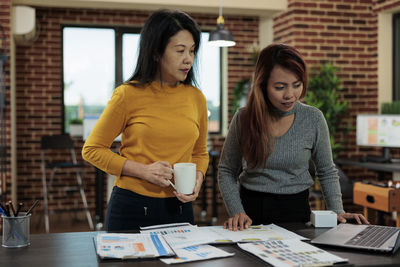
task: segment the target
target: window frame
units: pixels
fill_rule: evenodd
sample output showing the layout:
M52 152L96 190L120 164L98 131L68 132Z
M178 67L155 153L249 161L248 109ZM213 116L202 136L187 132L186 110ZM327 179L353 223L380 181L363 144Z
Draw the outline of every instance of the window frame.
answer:
M395 13L397 14L393 14L393 82L392 101L400 101L400 76L395 74L400 73L400 53L399 49L395 49L399 47L400 47L400 13Z
M98 25L88 24L61 24L61 82L61 93L62 117L62 133L66 135L65 120L65 113L64 90L64 44L64 28L85 28L108 29L113 29L115 32L115 67L114 88L123 83L123 37L122 39L123 34L140 34L141 29L140 27L122 26ZM223 52L222 48L219 48L220 75L219 84L219 105L219 130L214 132L207 132L211 135L221 134L223 131L223 88L223 56ZM211 32L206 30L201 32L206 32L210 33Z

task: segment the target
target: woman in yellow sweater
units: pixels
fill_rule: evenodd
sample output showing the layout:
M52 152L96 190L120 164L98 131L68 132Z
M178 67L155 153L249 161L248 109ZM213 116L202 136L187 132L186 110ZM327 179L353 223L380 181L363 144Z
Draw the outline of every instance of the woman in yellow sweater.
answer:
M145 24L141 32L138 62L133 76L124 84L116 88L103 113L85 143L82 152L83 158L103 171L116 176L115 185L109 201L106 216L106 231L112 231L136 229L141 226L178 222L193 222L193 210L191 202L198 196L208 164L207 139L207 127L208 123L206 101L201 91L191 84L196 83L192 67L200 44L200 29L192 18L185 13L176 11L161 10L152 14ZM180 194L173 190L169 182L173 177L172 165L178 162L194 162L197 166L195 187L192 195ZM119 155L109 150L113 140L121 133L121 146Z

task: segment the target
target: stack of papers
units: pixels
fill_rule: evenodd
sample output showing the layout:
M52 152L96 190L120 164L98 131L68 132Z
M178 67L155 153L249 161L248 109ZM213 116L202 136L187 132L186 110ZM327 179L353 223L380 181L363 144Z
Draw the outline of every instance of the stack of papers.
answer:
M216 237L213 233L202 227L193 226L189 224L185 225L180 225L173 224L169 225L162 225L162 228L152 227L142 228L141 233L146 234L161 235L176 254L174 258L159 259L167 264L172 264L217 258L233 256L235 253L228 253L221 249L208 245L209 243L213 243Z
M272 265L280 267L286 267L333 264L339 262L346 262L347 260L336 256L302 241L308 239L273 224L256 226L240 231L229 231L221 226L199 227L187 224L171 224L154 226L142 228L140 234L118 234L106 233L98 234L96 247L98 255L102 258L117 258L121 259L132 258L150 258L164 257L159 259L167 264L171 264L203 260L233 256L233 254L208 244L237 243L240 248L253 254Z
M158 235L150 234L120 234L104 233L97 235L96 246L97 254L102 258L116 258L120 259L133 258L149 258L163 256L172 256L174 253L162 237Z

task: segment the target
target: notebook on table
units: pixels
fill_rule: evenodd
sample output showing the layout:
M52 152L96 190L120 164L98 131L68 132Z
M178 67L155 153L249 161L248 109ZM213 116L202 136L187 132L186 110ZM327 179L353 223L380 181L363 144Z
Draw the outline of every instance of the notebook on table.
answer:
M328 245L352 248L357 249L372 250L380 252L390 252L392 253L396 252L400 245L400 241L399 236L400 228L388 226L370 225L347 224L340 224L311 240L311 243L316 244Z

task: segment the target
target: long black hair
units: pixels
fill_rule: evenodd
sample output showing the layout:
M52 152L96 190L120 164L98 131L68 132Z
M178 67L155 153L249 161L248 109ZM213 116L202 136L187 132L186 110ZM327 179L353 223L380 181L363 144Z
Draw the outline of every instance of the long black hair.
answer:
M157 59L163 55L171 37L173 36L182 30L186 30L190 32L193 38L195 44L194 53L195 56L193 65L183 83L186 84L196 85L196 81L193 68L197 62L197 54L200 44L200 36L201 32L199 27L195 21L186 13L179 11L174 11L163 9L153 13L146 22L140 33L140 39L139 54L136 67L134 74L127 81L135 81L140 86L146 85L154 81L159 65Z

